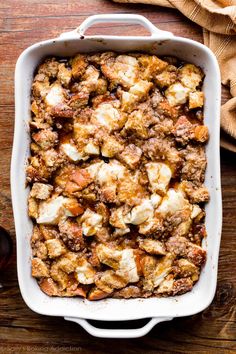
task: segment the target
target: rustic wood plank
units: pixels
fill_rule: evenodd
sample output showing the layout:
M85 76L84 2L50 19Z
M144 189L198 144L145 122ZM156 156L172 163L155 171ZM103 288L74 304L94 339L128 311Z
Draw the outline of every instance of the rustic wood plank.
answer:
M90 354L114 353L125 354L143 353L147 354L158 353L236 353L236 308L235 304L236 290L236 273L234 269L236 265L236 160L235 155L222 150L222 179L224 214L223 230L219 266L218 286L215 298L211 306L201 313L194 316L176 319L156 326L146 337L134 340L113 340L92 338L82 329L74 323L64 321L63 319L37 315L27 308L21 297L17 283L15 250L9 267L0 276L5 288L0 289L0 353L17 353L21 352L46 353L70 353L74 352ZM78 26L87 16L97 13L136 13L145 15L161 29L172 31L174 34L195 39L202 42L202 32L201 28L193 24L176 11L152 6L115 4L108 0L71 0L64 2L53 0L6 0L0 4L0 75L1 79L0 92L0 159L1 163L0 176L1 185L0 196L0 224L8 230L15 242L14 224L12 214L10 194L9 173L14 121L14 68L17 58L23 49L38 41L54 37L62 32L71 30ZM138 26L124 26L107 24L103 26L94 26L88 33L103 33L140 35L148 32ZM229 96L228 89L223 89L222 102L226 101Z

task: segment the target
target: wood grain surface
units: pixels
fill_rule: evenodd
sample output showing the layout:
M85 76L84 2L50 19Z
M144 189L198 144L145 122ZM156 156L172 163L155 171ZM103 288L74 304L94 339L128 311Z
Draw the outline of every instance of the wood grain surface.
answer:
M236 155L222 150L221 158L224 217L217 290L213 303L205 310L197 315L178 319L157 325L146 337L132 340L117 340L93 338L77 325L71 322L65 321L61 318L42 316L31 311L22 300L17 282L15 250L8 268L0 276L0 281L5 285L0 291L0 353L73 353L100 354L104 353L123 354L143 353L147 354L162 353L236 353L236 308L235 304L236 292ZM15 244L14 223L12 213L9 174L14 123L14 68L17 58L23 49L38 41L55 37L62 32L74 29L89 15L101 13L136 13L144 15L161 29L172 31L174 34L202 41L202 29L189 21L177 12L173 10L144 5L115 4L108 0L71 0L66 1L54 0L6 0L0 2L0 225L8 230ZM94 26L88 33L104 33L138 35L147 33L144 29L138 26L111 24L100 26ZM227 100L228 92L224 88L222 100Z

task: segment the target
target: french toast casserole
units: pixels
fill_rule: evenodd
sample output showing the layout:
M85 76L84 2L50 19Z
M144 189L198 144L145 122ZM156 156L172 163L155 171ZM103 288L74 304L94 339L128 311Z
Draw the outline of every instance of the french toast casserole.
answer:
M208 130L204 123L203 111L204 97L202 89L204 74L201 68L172 57L160 57L143 53L118 54L112 51L95 54L79 54L71 58L46 58L38 67L33 80L31 102L32 117L30 122L31 144L31 155L26 173L30 191L28 202L28 212L34 224L31 240L32 254L32 276L36 278L42 291L51 296L80 296L93 301L108 297L121 298L172 296L190 291L199 278L202 267L206 259L206 252L202 247L202 240L206 237L204 204L210 197L204 183L206 165L205 146L208 139Z

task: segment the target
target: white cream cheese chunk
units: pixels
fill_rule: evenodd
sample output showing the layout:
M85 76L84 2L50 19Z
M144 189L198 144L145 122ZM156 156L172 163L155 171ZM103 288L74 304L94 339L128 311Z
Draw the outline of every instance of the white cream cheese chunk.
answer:
M98 172L101 167L104 163L102 162L98 162L93 164L92 164L87 167L86 166L86 170L89 174L91 178L96 179L97 177Z
M106 163L102 164L99 170L98 169L97 180L100 185L109 184L114 182L119 179L123 177L125 171L125 167L122 164L115 160L113 160L108 163L109 164Z
M150 185L151 185L151 189L153 193L166 193L167 188L169 184L172 174L171 169L165 163L159 162L151 162L146 164L146 168Z
M196 90L196 87L200 84L201 80L202 82L203 74L200 69L193 64L186 64L181 68L179 70L179 77L182 84L192 90Z
M186 208L190 209L190 204L186 198L185 200L183 193L179 191L175 191L174 189L170 188L163 200L161 204L158 208L157 211L160 213L165 214L170 213L172 214L176 212Z
M103 263L109 266L115 270L115 273L123 278L128 282L137 282L139 279L139 277L133 249L129 249L119 250L112 249L102 244L99 244L96 249L99 260Z
M165 91L165 95L168 101L171 106L174 106L186 103L190 89L186 87L185 87L180 83L177 82L172 85Z
M153 212L154 212L153 206L150 200L146 199L148 200L144 200L140 205L134 207L131 211L128 217L127 216L127 221L132 224L137 225L141 224L153 216Z
M191 218L192 219L196 218L202 211L200 207L196 204L194 204L192 209Z
M54 83L50 88L48 93L45 98L45 101L47 105L52 107L64 102L64 91L61 85L57 83Z
M56 224L59 222L59 218L64 214L64 209L63 207L67 200L68 199L62 196L59 196L49 201L45 201L40 203L39 206L39 215L37 219L37 223L40 224Z
M90 284L94 283L95 277L96 272L92 266L87 260L82 258L81 260L80 258L78 262L79 264L76 269L75 276L79 283L84 284Z
M154 209L155 209L160 205L162 198L159 194L152 194L150 198L150 200Z
M121 55L117 57L116 62L114 66L114 73L120 83L129 87L133 86L135 83L137 79L138 71L138 63L136 58L126 55Z
M76 162L81 160L85 160L88 159L88 156L82 156L82 155L77 149L75 145L70 143L65 143L61 145L62 152L63 151L72 161Z
M119 122L121 118L121 116L118 110L110 103L102 103L97 107L92 115L92 122L105 127L109 129L110 130L117 129L119 126Z
M134 253L132 249L126 249L120 252L122 252L121 260L119 264L119 268L116 272L116 274L120 276L129 282L137 282L139 279L136 262L135 263Z
M99 214L96 213L89 209L86 209L86 210L80 219L80 222L82 222L82 231L85 236L90 236L95 235L98 230L102 227L102 223L103 217Z
M100 151L99 146L95 145L93 142L89 142L84 148L84 152L89 155L99 155Z

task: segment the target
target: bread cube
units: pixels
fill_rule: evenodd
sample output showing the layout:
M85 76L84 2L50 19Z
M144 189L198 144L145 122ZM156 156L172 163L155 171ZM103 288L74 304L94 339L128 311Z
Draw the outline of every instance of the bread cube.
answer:
M39 285L42 291L49 296L60 296L60 292L58 288L58 285L54 282L52 278L44 278L39 281Z
M183 294L191 290L193 286L193 280L190 278L182 278L174 281L173 288L173 295L177 295Z
M39 208L38 202L35 198L31 197L29 197L28 200L28 215L32 218L36 219L38 216L38 212L39 212L38 208Z
M45 240L45 244L47 248L49 258L56 258L60 256L66 252L66 250L62 242L58 239L50 239L46 241Z
M120 158L122 162L126 163L130 169L135 169L137 168L142 154L142 150L140 148L133 144L128 144L130 145L126 146L124 150L120 153L119 158Z
M208 128L206 126L202 125L198 126L194 129L194 137L196 141L203 143L207 141L209 137L209 135Z
M153 239L147 238L145 239L140 239L139 242L139 247L148 253L155 255L166 255L167 252L166 251L164 245L161 241Z
M87 60L85 55L79 54L73 58L71 65L72 67L72 75L76 80L80 78L84 73L88 65Z
M150 80L158 73L164 70L168 65L168 63L160 59L154 55L141 55L138 57L138 61L141 67L141 72L140 74L143 80Z
M154 209L152 204L150 200L148 199L144 199L140 204L134 207L133 207L131 211L127 217L127 221L132 224L137 225L139 225L143 223L148 219L152 218L153 217Z
M144 277L144 289L148 291L152 291L158 286L159 286L164 279L170 272L174 257L170 254L167 254L167 255L160 259L155 258L157 257L149 256L144 256L141 260L141 266Z
M108 293L107 293L96 287L95 287L93 288L92 288L88 295L88 300L92 301L99 300L105 298L110 294Z
M55 143L56 145L58 141L58 133L49 129L41 129L43 130L39 130L37 133L33 133L32 136L33 140L42 148L40 149L46 150L50 148L54 147Z
M96 271L88 261L84 258L80 258L78 261L78 266L77 264L75 276L79 283L84 284L90 284L94 283Z
M167 164L160 162L150 162L145 165L147 172L150 185L150 188L153 193L157 193L164 194L166 193L172 176L172 172L170 168Z
M50 275L54 281L56 281L59 285L59 289L62 290L63 290L69 286L69 283L70 279L68 274L60 269L60 265L56 260L52 265L50 271Z
M39 208L38 211L37 223L40 224L50 224L54 225L58 224L58 223L60 219L65 213L64 204L67 200L68 199L62 196L58 196L58 197L50 199L50 200L40 202Z
M104 292L110 294L108 293L112 293L114 289L118 289L122 288L127 285L127 281L125 280L114 272L115 271L109 270L104 271L101 276L97 279L95 281L96 286Z
M102 227L102 223L103 219L102 215L99 214L94 212L88 208L87 208L82 216L79 220L82 224L82 230L84 235L87 236L91 236L95 235L98 230Z
M166 280L165 278L160 284L157 289L155 293L158 294L164 294L168 295L172 293L174 285L174 279L172 278L168 279L168 276Z
M36 257L34 258L33 258L31 263L32 267L31 273L33 277L39 278L42 277L49 277L49 269L47 265L42 259Z
M72 76L72 71L67 68L66 68L64 63L62 63L58 65L58 72L57 76L59 80L63 86L68 87L69 84L71 80Z
M126 123L125 124L125 131L129 132L127 133L132 133L136 135L136 136L140 138L145 139L148 137L148 132L146 124L145 118L140 110L135 110L137 111L134 111L130 114L128 119Z
M178 71L179 71L179 75L178 75L181 82L184 86L190 88L191 90L195 90L200 84L202 80L204 75L201 69L193 64L185 64L185 65L181 67Z
M204 103L204 93L201 91L194 91L189 93L189 109L193 109L195 108L202 107Z
M48 199L49 198L51 193L53 189L53 186L48 184L40 183L36 183L38 182L34 183L31 189L30 195L32 196L30 197L36 198L42 200Z
M180 82L177 82L168 87L169 88L165 91L165 95L170 105L173 106L181 105L186 103L189 96L190 89L187 87L183 86Z
M33 95L36 97L41 98L45 98L49 91L50 86L49 84L49 80L48 78L43 76L43 79L41 80L40 81L35 78L35 80L32 86Z
M47 253L47 249L45 243L40 241L34 242L32 241L32 237L31 240L31 245L33 253L33 256L37 257L43 260L46 260L48 255Z
M102 156L111 158L112 157L113 157L119 153L124 149L124 145L120 142L113 136L108 136L104 141L101 150Z
M177 69L176 67L172 65L168 65L166 68L166 69L159 73L154 76L154 82L161 88L169 87L171 85L176 81L177 81Z
M177 260L175 264L174 271L175 272L177 273L178 277L184 278L185 277L192 277L196 282L197 278L198 280L199 268L191 262L186 259L182 258L178 260Z
M56 82L51 85L47 94L45 98L45 102L48 108L51 108L56 106L65 102L65 92L60 83L58 82Z
M102 66L101 64L101 69L105 77L107 77L111 82L115 86L119 84L126 88L129 88L135 84L138 78L139 69L137 60L133 57L128 55L120 55L115 58L113 57L104 58Z

